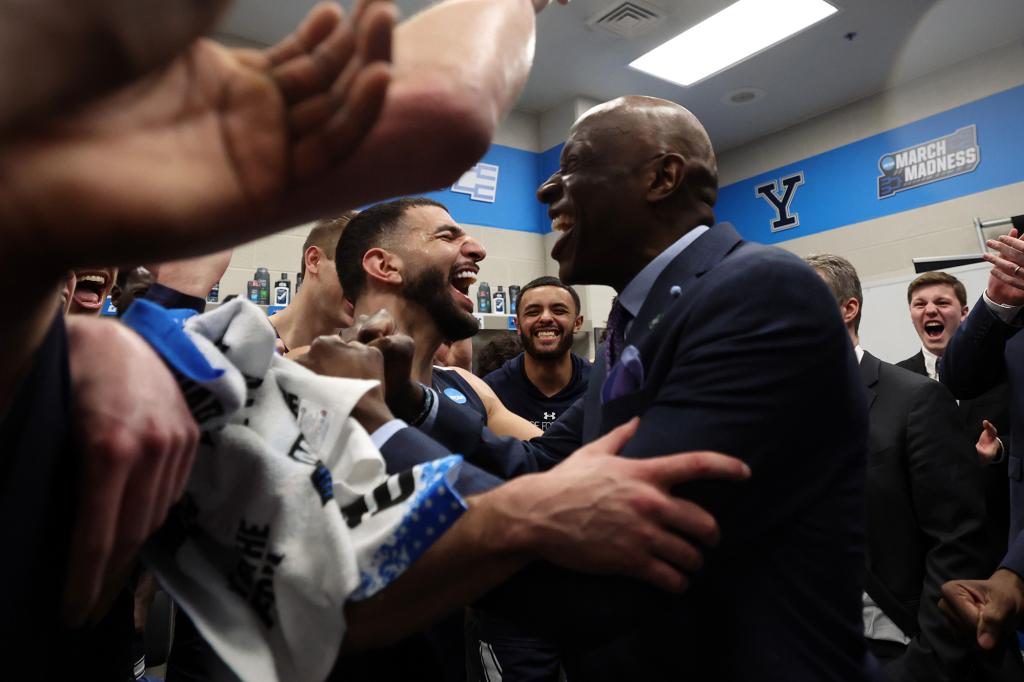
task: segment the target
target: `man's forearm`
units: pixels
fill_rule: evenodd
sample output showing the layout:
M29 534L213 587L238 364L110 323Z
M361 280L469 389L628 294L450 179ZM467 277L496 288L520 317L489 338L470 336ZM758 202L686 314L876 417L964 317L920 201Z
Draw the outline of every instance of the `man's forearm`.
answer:
M396 85L410 78L437 76L445 81L478 89L478 112L496 126L499 120L515 101L525 84L532 61L535 41L535 14L530 0L448 0L417 15L397 28L394 49L394 73Z
M382 591L367 600L349 604L346 608L347 632L342 652L386 645L422 629L454 609L468 604L511 576L530 560L526 528L510 528L507 510L517 496L514 488L505 486L468 500L470 508L430 549L397 580Z
M533 60L535 17L529 0L451 0L434 6L400 24L394 33L393 78L378 124L340 170L333 202L354 206L403 194L409 194L454 182L486 152L502 117L508 112L524 86ZM295 204L309 206L312 215L321 215L330 208L319 193L308 196L300 194ZM401 172L382 173L381 169L402 168Z

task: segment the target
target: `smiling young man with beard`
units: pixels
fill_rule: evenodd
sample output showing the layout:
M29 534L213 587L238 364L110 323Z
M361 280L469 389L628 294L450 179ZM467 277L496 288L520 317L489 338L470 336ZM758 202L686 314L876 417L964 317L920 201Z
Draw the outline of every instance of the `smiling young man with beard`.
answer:
M468 292L479 270L477 263L487 257L485 248L457 225L443 205L428 198L406 198L375 205L364 210L350 221L338 244L335 263L345 296L355 305L355 315L370 315L385 308L394 319L398 331L411 337L416 342L412 373L415 380L432 388L425 408L427 412L440 400L475 409L495 433L520 438L531 438L541 433L539 429L507 409L483 380L460 368L441 368L433 365L433 359L441 343L458 341L473 336L479 327Z
M516 309L519 334L525 352L505 362L503 366L485 376L484 381L491 387L502 403L512 411L544 430L586 392L591 368L590 363L571 352L574 336L583 324L578 293L555 277L546 276L530 281L520 292Z

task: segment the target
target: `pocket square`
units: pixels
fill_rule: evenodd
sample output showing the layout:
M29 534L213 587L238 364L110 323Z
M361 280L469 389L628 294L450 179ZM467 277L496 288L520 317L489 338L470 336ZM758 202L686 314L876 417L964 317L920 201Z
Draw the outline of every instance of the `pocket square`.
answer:
M606 403L617 398L640 389L644 382L644 369L638 349L632 345L628 345L623 350L617 362L611 369L602 387L602 403Z

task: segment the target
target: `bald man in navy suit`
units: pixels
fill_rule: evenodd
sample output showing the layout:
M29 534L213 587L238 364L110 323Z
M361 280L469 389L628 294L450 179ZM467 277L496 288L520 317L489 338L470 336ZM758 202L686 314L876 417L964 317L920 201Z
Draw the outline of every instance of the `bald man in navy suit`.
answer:
M561 236L552 251L564 282L612 285L619 295L609 320L609 347L600 352L587 394L539 437L527 442L496 438L481 422L443 399L421 428L480 467L504 478L551 467L580 445L639 414L641 426L621 456L648 457L688 449L713 449L738 456L752 466L753 478L742 487L701 481L674 491L712 511L722 528L722 545L705 553L704 568L692 574L687 595L677 599L621 581L595 580L538 567L516 578L484 602L483 607L547 630L566 641L568 677L589 680L747 680L787 682L866 679L866 654L861 621L866 409L855 358L828 288L808 266L790 253L744 241L729 224L716 224L717 166L707 133L691 113L669 101L631 96L591 109L572 127L558 169L537 191ZM423 456L408 451L391 456Z

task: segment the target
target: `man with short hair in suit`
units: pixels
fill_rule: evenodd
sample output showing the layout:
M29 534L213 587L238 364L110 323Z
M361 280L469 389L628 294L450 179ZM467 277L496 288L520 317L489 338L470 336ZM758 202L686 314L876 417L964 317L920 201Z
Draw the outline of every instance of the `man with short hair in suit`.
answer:
M598 581L537 567L490 596L484 608L542 626L563 638L567 677L588 680L747 680L789 682L865 680L866 652L861 623L864 457L868 420L854 356L827 287L808 266L789 253L743 240L729 224L714 224L718 166L706 131L690 112L671 102L649 97L624 97L591 109L571 129L556 172L537 190L560 236L552 251L564 282L611 285L619 294L609 318L609 343L599 356L586 395L538 437L526 442L496 438L479 418L442 401L424 429L472 462L505 478L553 466L575 448L637 415L640 428L620 456L649 457L693 447L716 449L740 457L752 467L752 478L743 488L699 481L674 492L711 510L722 527L722 545L707 552L683 599L672 599L620 582Z
M980 460L987 465L983 473L987 511L987 526L997 559L1005 553L1009 527L1009 487L1007 481L1007 459L1004 445L1010 439L1009 396L1007 383L1002 382L973 399L959 400L959 411L967 437L976 443L975 447ZM921 351L896 365L938 381L938 360L944 355L947 345L969 312L966 289L960 280L945 272L934 271L921 274L908 285L907 296L911 319L922 344Z
M892 681L1016 680L1024 674L1022 661L1004 646L995 670L975 667L989 663L973 660L972 647L949 629L938 606L941 584L955 575L987 575L994 564L986 530L981 470L968 440L958 426L956 402L941 384L880 360L860 347L859 332L863 298L859 277L851 263L840 256L825 254L805 258L832 290L858 359L869 406L869 440L867 482L867 563L863 612L864 630L870 649L885 665L886 677Z

